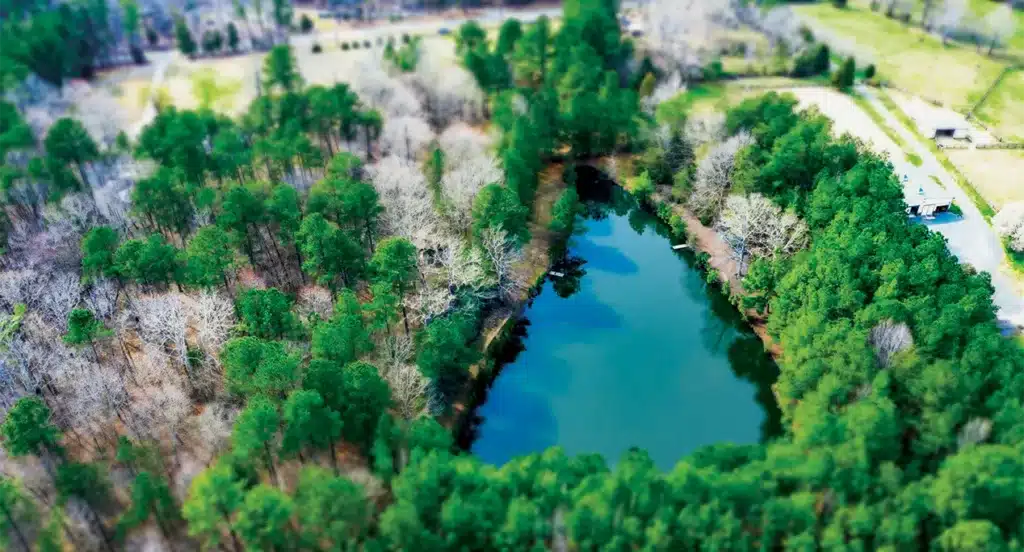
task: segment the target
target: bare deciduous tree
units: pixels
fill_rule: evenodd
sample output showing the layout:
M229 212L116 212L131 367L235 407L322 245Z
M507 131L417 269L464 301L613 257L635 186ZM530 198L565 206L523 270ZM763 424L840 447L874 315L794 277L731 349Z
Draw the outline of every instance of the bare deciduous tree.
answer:
M106 278L99 278L90 283L88 290L84 295L84 301L86 305L93 314L100 319L108 319L115 314L117 307L117 296L118 294L117 283L110 279Z
M1010 5L1006 4L1002 4L991 11L984 19L984 25L990 39L988 54L991 55L995 48L1005 44L1013 36L1016 29L1016 18Z
M695 115L688 117L684 128L684 135L687 141L696 149L707 143L718 142L724 138L725 130L725 115L719 112L714 112L709 114Z
M331 292L327 289L320 286L311 285L303 287L299 290L296 304L296 308L300 315L308 319L314 314L323 320L329 318L332 314L334 306Z
M434 138L434 134L427 122L417 116L399 116L387 119L384 124L381 135L381 143L384 152L415 162Z
M740 273L743 273L747 255L772 258L781 255L792 254L806 245L808 238L808 228L793 212L785 212L770 200L758 194L752 194L747 197L730 195L715 227L730 245L738 261Z
M231 329L236 323L234 307L230 300L217 292L210 290L203 290L190 305L190 315L196 334L196 339L208 358L212 359L216 363L221 348L228 338Z
M180 367L190 374L186 336L187 332L188 316L185 302L179 294L170 294L153 295L141 298L136 304L140 335L148 343L159 346L169 351Z
M722 31L738 24L732 2L725 0L651 0L645 7L644 16L646 39L655 55L672 71L681 71L687 78L700 75L700 71L715 49L716 43Z
M878 364L883 368L888 368L894 355L909 348L913 345L913 338L909 327L904 323L899 323L888 319L880 322L871 330L869 337L869 343L875 351Z
M523 259L522 249L510 238L500 226L486 229L482 232L480 246L490 266L490 270L494 278L494 284L499 298L504 301L511 302L519 299L522 292L526 288L526 284L521 275L515 269L515 265Z
M712 147L705 157L701 159L697 166L696 177L693 190L689 199L689 204L696 214L703 219L714 219L722 208L732 183L732 175L737 153L752 142L749 133L742 132Z
M992 426L991 420L979 417L974 417L967 422L961 429L958 435L958 448L962 449L968 446L981 443L987 440L991 434Z
M380 66L379 59L372 62L362 64L357 72L358 76L352 84L354 90L362 101L382 112L387 118L417 116L422 113L422 107L413 90L398 79L392 77Z
M770 39L772 49L784 48L790 53L796 52L803 48L805 42L803 33L801 31L801 21L789 6L779 6L766 11L753 23Z
M406 363L392 368L387 372L386 379L392 391L391 395L397 411L403 418L410 419L417 417L423 411L425 403L424 398L429 382L420 372L416 365Z
M418 62L415 72L407 77L409 83L418 93L425 111L434 128L443 128L455 121L477 122L482 121L486 97L471 74L463 68L437 58L426 51Z
M672 99L686 91L687 87L683 80L681 73L674 71L668 78L664 79L656 85L650 96L642 99L641 102L642 107L649 113L653 114L659 104Z
M37 298L34 302L49 322L55 326L63 330L67 328L68 315L78 304L81 298L81 290L80 279L76 274L60 273L49 278L38 292Z
M416 316L419 323L424 324L435 317L443 315L450 311L456 298L447 287L419 286L414 293L407 295L403 302L408 311Z
M1024 251L1024 202L1014 202L1003 207L992 219L992 223L998 234L1003 237L1009 239L1010 248L1016 251Z
M451 169L463 164L466 160L485 155L494 143L491 137L484 133L462 122L457 122L447 127L440 135L438 141L445 155L445 169Z
M456 239L452 238L440 251L437 260L444 273L445 282L448 287L479 289L490 285L487 276L482 255L479 249L464 246Z
M944 45L957 31L960 27L963 17L967 10L966 0L945 0L937 13L936 24Z
M386 233L403 237L409 240L422 250L430 247L438 241L440 224L439 218L433 207L431 196L419 167L405 159L394 156L387 156L377 163L366 168L373 185L378 192L381 203L385 210L382 217L383 228Z
M477 195L485 186L489 184L502 182L504 174L493 156L486 154L465 159L460 163L444 173L441 184L445 196L448 200L448 208L445 213L447 221L450 225L453 233L462 234L468 230L472 222L472 208Z

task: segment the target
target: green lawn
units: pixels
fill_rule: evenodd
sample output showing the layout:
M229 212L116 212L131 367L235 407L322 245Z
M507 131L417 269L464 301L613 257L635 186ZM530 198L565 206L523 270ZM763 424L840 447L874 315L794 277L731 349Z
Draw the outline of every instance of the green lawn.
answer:
M1005 67L1003 63L977 53L974 48L953 44L943 46L939 39L863 7L852 5L846 9L838 9L827 3L796 6L796 11L824 38L832 37L845 46L854 48L861 58L873 61L878 69L879 78L922 97L938 100L955 109L967 111Z
M985 100L983 104L975 111L975 116L987 125L991 127L996 135L1004 139L1018 141L1024 141L1024 69L1009 73Z
M1017 53L1024 56L1024 10L1014 10L1014 16L1016 20L1016 31L1008 46ZM970 13L980 19L999 6L999 2L991 0L967 0ZM920 24L924 4L924 0L916 0L917 6L912 16L912 21L916 24ZM865 9L869 9L871 0L853 0L849 4ZM933 10L937 10L943 2L933 0Z

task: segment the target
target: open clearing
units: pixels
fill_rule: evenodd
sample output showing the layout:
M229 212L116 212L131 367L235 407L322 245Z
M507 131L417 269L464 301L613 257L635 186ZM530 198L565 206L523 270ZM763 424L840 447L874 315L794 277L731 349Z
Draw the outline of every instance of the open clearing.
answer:
M1024 200L1024 150L996 150L992 149L956 150L945 150L947 157L997 211L1009 203Z
M794 7L798 14L811 25L814 32L841 53L853 53L861 63L872 62L877 66L880 78L921 97L936 100L959 111L968 111L999 75L1006 64L977 53L975 49L951 43L944 47L940 39L859 6L852 5L846 9L840 10L826 3Z
M264 53L249 53L232 56L191 60L177 54L170 63L160 92L174 106L184 109L195 109L201 105L195 91L197 79L204 75L212 75L216 87L225 91L222 97L211 106L216 110L229 115L239 115L257 95L258 76L262 68ZM322 44L324 51L314 55L309 48L296 46L294 52L301 74L307 84L329 85L338 82L356 82L360 76L359 68L379 60L383 51L374 39L367 37L358 40L371 40L372 49L342 50L333 42ZM124 73L114 72L104 75L95 85L108 89L118 100L133 121L142 115L150 91L153 68L151 64L144 67L134 67ZM454 63L454 42L438 37L424 37L423 44L426 54L445 63ZM356 35L342 37L347 42L354 40Z

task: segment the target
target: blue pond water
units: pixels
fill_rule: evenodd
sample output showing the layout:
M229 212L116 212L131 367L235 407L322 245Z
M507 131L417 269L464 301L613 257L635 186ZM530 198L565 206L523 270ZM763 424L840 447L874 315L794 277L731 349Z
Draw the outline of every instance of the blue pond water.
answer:
M668 470L679 458L701 446L722 442L753 443L778 433L778 412L769 386L777 377L777 367L764 351L761 343L718 290L709 290L690 253L673 251L664 226L617 191L611 203L589 203L584 231L572 240L569 262L556 269L569 272L566 278L547 281L516 330L521 336L505 349L506 362L477 413L480 418L471 451L488 462L503 463L512 457L558 445L570 453L600 453L612 464L632 445L646 449L658 466Z

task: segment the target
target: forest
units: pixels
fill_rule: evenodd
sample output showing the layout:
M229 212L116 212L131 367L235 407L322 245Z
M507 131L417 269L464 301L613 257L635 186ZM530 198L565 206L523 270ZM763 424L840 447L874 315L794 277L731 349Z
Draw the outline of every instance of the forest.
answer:
M275 45L264 58L263 92L239 118L166 106L135 136L97 142L78 118L59 118L40 136L14 102L0 102L0 176L4 201L0 337L0 545L13 550L225 549L230 550L1014 550L1024 546L1024 351L997 329L988 278L957 262L939 235L906 219L901 186L888 163L848 137L835 138L828 119L775 92L745 100L720 118L691 117L667 101L681 90L677 78L620 33L616 0L568 0L560 24L505 22L495 40L477 23L465 23L454 36L462 87L415 69L429 60L403 55L370 84L306 85L288 45ZM525 250L543 233L554 258L564 254L580 206L569 176L545 226L536 225L538 189L550 164L587 163L602 157L615 159L624 185L684 236L686 227L670 210L685 207L724 236L736 253L744 283L738 306L765 318L782 351L776 396L783 413L784 435L767 444L706 446L661 473L642 450L628 450L612 467L599 455L568 456L556 447L493 467L454 447L450 423L475 371L487 363L480 334L514 310L531 284L523 269ZM128 187L118 185L126 173L142 175Z

